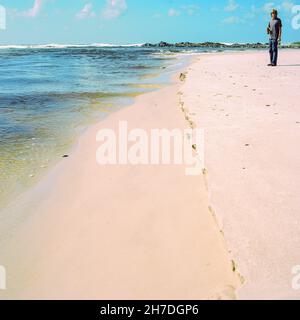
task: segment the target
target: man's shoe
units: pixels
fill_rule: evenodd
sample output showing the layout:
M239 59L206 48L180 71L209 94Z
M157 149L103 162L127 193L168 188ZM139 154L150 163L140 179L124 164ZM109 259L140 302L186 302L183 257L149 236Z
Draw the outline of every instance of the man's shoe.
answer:
M270 64L266 65L268 66L272 66L271 62Z
M275 64L270 65L273 67L278 66Z

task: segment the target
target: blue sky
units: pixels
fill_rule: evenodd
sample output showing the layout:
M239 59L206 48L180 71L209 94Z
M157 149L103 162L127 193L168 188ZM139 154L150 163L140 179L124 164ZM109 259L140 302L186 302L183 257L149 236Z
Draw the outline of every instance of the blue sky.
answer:
M284 31L283 42L300 41L300 30L294 30L291 25L293 4L300 4L300 0L263 1L259 0L214 0L210 1L198 0L0 0L0 4L6 8L7 16L6 30L0 30L0 44L32 44L63 43L67 44L110 43L118 44L166 41L170 42L185 41L197 42L210 41L233 42L267 42L265 31L271 8L275 7L279 9L284 25Z

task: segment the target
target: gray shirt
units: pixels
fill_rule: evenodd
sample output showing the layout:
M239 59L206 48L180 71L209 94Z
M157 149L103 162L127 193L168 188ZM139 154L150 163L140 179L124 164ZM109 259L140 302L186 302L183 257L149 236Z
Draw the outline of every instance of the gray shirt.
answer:
M279 36L279 32L281 27L282 29L282 24L281 19L277 18L271 20L268 26L271 31L270 32L270 39L274 40L278 40Z

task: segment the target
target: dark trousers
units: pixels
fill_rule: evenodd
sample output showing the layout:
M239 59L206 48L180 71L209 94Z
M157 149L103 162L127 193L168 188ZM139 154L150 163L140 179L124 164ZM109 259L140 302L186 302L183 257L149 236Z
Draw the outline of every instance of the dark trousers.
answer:
M278 40L276 40L270 39L269 47L270 59L271 64L276 65L277 65L278 53Z

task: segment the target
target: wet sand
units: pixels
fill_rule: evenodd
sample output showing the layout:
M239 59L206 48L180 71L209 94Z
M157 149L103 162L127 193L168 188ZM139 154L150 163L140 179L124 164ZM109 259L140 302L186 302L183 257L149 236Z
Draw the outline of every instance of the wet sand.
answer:
M209 208L208 193L203 175L190 177L185 174L186 165L100 166L96 161L96 152L99 146L95 136L100 129L111 128L117 131L119 121L128 121L129 128L141 128L148 131L154 128L183 129L189 126L180 107L179 92L181 84L178 74L176 83L166 88L138 97L134 105L113 114L84 133L74 151L66 158L41 182L1 215L5 217L20 217L18 223L10 223L8 218L0 232L5 240L0 243L1 261L8 271L8 290L0 293L3 298L34 299L235 299L235 289L241 281L234 269L223 237Z
M300 99L299 50L280 51L279 67L275 68L266 67L269 55L265 52L224 53L200 55L174 85L139 97L133 105L114 114L85 132L75 148L49 175L2 214L0 251L2 264L6 267L8 275L8 291L0 293L3 298L60 299L208 299L262 299L299 298L299 292L292 289L292 267L300 263L300 224L299 220L300 160L299 143L300 131L299 103ZM205 168L204 175L190 177L185 175L185 165L155 166L99 166L96 161L96 151L100 144L95 141L98 130L105 128L117 129L118 121L127 120L130 128L142 128L148 131L153 128L183 129L191 125L205 130ZM15 222L11 217L19 217Z

